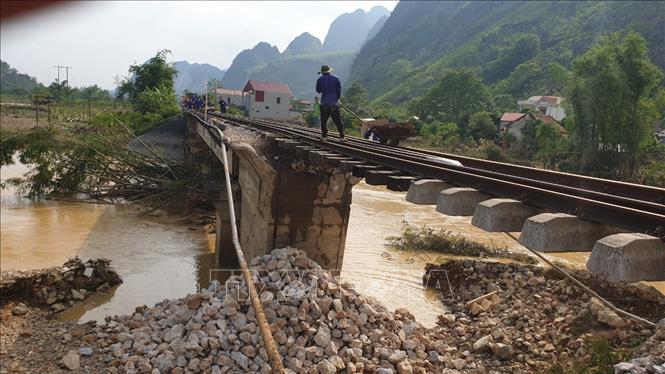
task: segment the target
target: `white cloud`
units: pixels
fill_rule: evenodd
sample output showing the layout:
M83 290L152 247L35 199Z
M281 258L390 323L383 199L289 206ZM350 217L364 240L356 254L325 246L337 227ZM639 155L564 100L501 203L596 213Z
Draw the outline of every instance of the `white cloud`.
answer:
M55 79L56 71L52 65L67 65L73 67L70 73L71 86L98 84L105 88L113 88L113 76L125 74L130 64L147 60L158 50L166 48L173 52L172 59L211 64L226 69L237 53L262 41L275 45L282 51L291 40L303 32L309 32L323 41L331 22L339 15L359 8L367 10L378 4L392 10L398 1L317 1L197 2L166 2L89 2L55 7L43 12L2 23L0 37L0 57L20 71L37 77L39 81L47 84Z

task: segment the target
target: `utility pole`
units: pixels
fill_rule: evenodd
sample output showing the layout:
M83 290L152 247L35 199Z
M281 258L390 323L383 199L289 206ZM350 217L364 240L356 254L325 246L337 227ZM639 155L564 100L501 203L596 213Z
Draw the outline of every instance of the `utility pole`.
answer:
M208 79L204 80L205 90L205 101L204 118L204 122L207 122L208 101L208 87L207 80Z
M57 68L58 73L57 74L57 80L58 86L60 83L60 69L65 69L66 71L66 84L67 82L66 89L66 102L68 106L69 84L68 74L69 70L73 67L67 66L55 65L54 68Z
M47 110L48 122L48 126L49 132L51 129L51 116L50 105L51 101L50 97L47 97Z
M62 67L63 66L59 66L57 65L52 67L57 68L57 81L56 79L57 84L60 84L60 70Z
M69 69L72 67L66 66L65 65L66 75L66 80L67 84L66 89L66 103L68 106L69 102L68 100L69 92L69 80L68 75Z
M35 127L39 127L39 98L38 96L34 96L35 113L35 117L36 121Z

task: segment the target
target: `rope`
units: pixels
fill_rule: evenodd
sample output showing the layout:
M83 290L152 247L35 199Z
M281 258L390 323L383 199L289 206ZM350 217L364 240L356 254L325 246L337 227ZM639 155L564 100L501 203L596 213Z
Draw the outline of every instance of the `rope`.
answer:
M630 313L618 308L572 276L567 272L552 262L536 251L526 247L524 247L550 266L561 273L570 280L581 288L587 293L598 299L609 308L618 314L624 315L629 318L643 323L651 327L656 327L656 324L643 318ZM504 232L509 236L516 241L520 241L510 232Z

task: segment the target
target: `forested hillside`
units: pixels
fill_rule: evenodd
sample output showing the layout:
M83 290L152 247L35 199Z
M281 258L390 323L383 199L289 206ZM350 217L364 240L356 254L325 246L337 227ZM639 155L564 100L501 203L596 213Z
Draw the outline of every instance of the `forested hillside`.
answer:
M367 90L370 97L401 104L427 91L447 69L465 67L476 68L486 84L492 85L499 92L522 98L532 95L558 93L562 89L561 72L570 69L572 60L584 52L604 34L631 29L643 35L649 44L651 60L661 68L665 68L665 2L405 2L399 3L378 34L363 46L352 66L350 80L360 82Z
M35 78L25 74L19 73L16 69L11 67L6 61L0 61L0 92L7 94L25 95L38 88L43 87Z

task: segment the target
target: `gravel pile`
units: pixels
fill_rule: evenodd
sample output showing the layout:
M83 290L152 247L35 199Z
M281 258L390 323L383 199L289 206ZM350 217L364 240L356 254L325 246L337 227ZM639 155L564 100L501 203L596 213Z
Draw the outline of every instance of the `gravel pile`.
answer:
M271 254L253 259L251 264L255 282L277 345L287 372L328 374L338 372L412 373L440 372L444 371L442 355L449 346L437 340L424 338L425 331L406 310L387 311L379 302L360 295L347 284L343 284L296 248L275 249ZM216 282L208 289L182 299L167 300L151 308L140 308L131 316L107 318L106 324L98 326L96 346L106 356L101 360L110 372L166 373L203 372L217 373L238 372L253 372L270 373L271 369L247 294L243 278L234 275L222 287Z
M653 329L622 318L553 270L529 265L494 263L469 260L456 260L437 266L429 265L424 279L430 286L439 288L452 312L440 317L441 326L437 328L436 336L451 346L450 354L445 356L446 365L463 371L538 372L557 366L569 371L577 362L588 362L593 336L602 335L617 346L627 348L641 343L654 333ZM575 276L623 309L656 321L665 316L665 297L656 290L631 285L609 284L591 275L580 273Z
M665 319L662 319L659 323L655 333L643 344L640 347L634 358L628 362L624 362L614 365L615 374L635 374L650 373L665 374Z

